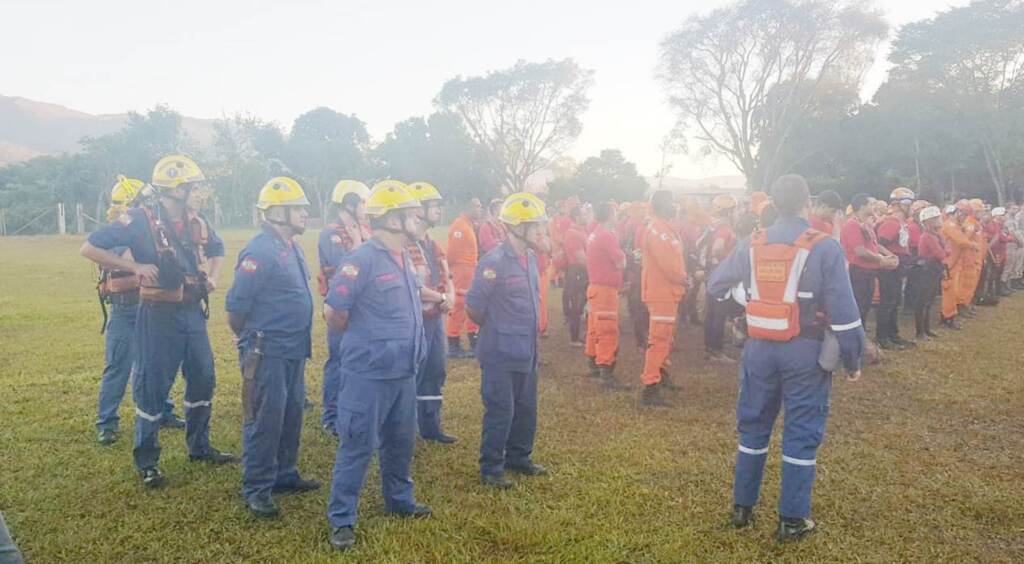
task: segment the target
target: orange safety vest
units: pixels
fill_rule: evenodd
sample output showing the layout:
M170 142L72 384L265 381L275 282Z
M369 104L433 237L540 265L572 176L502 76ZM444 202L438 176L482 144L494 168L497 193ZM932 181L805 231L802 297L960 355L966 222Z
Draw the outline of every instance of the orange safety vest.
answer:
M773 341L789 341L801 334L800 311L797 299L799 282L811 248L829 236L813 229L808 229L791 244L768 244L765 231L758 232L752 240L750 249L751 263L751 284L749 289L750 297L746 309L747 326L750 337Z

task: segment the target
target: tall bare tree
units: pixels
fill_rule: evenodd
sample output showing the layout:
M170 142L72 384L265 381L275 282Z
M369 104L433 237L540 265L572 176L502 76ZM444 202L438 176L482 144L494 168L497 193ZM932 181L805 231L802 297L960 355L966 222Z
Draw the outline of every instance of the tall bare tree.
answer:
M659 76L679 117L679 128L701 144L702 152L722 154L745 175L750 190L762 189L793 165L784 157L787 145L801 120L815 107L824 87L835 89L837 84L859 85L879 43L887 36L888 24L868 2L841 0L742 0L704 15L692 16L661 42Z
M436 107L459 116L473 139L490 159L505 188L514 191L523 190L530 176L547 166L573 143L583 129L580 116L590 104L586 93L593 81L593 72L580 67L571 59L539 63L517 62L513 67L474 77L456 77L446 82L435 100Z

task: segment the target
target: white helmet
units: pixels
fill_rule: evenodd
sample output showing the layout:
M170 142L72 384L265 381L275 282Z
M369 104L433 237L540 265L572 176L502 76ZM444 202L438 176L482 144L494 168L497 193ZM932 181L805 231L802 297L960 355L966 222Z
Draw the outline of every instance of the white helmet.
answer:
M921 210L920 215L920 221L923 222L932 219L941 217L941 213L938 207L934 206L929 206Z

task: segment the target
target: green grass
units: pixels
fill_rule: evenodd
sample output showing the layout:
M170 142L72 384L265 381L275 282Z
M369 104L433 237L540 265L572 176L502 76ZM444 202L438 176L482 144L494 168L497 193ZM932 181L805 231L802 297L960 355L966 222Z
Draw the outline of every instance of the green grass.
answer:
M669 409L639 410L635 393L607 393L581 376L586 368L579 350L570 348L559 318L558 292L552 292L552 334L544 343L536 459L553 471L547 478L521 479L509 493L486 490L476 483L481 410L477 365L465 360L450 364L445 416L447 429L463 440L452 448L419 444L414 464L417 497L435 509L435 519L411 522L383 516L377 473L371 472L361 506L356 548L344 556L351 561L420 562L706 562L710 561L1011 562L1024 555L1024 389L1020 347L1024 297L1010 298L999 309L987 309L963 331L871 367L860 384L836 380L827 439L820 453L814 511L824 530L801 544L780 547L771 541L779 480L779 437L773 439L757 526L751 531L733 531L723 526L731 500L736 368L704 363L698 351L702 336L695 327L684 333L673 365L684 386ZM0 506L28 562L334 561L339 557L327 547L326 488L312 495L278 498L285 514L275 523L250 519L239 498L239 468L189 464L180 430L161 433L166 490L143 492L136 479L130 456L131 401L122 406L123 439L107 449L95 443L93 420L103 353L91 266L77 255L80 238L0 238ZM226 325L221 290L214 300L210 330L219 378L211 432L215 447L240 452L240 389L237 362ZM319 406L307 412L299 468L328 485L336 445L318 429ZM307 373L309 396L319 405L320 367L325 355L322 323L316 323L314 356ZM627 328L618 373L636 386L640 360ZM251 232L227 232L229 267ZM315 261L315 232L303 237L308 256ZM173 390L180 407L182 383ZM230 271L220 286L230 286Z

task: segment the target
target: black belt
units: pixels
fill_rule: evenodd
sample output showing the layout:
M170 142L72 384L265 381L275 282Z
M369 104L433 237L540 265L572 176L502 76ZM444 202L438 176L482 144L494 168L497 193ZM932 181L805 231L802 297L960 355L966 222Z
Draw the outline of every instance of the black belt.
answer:
M801 330L800 337L813 340L823 341L825 332L824 328L818 327L806 329L802 328Z
M138 291L134 292L129 292L110 294L108 298L109 303L113 305L121 305L126 306L137 305L140 300Z

